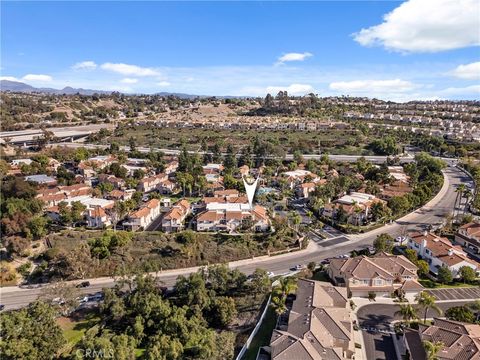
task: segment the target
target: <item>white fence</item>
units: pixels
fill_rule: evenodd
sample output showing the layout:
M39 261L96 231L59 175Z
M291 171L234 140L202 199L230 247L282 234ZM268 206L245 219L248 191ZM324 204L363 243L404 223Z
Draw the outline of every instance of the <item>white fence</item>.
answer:
M258 331L265 317L271 302L271 295L270 295L267 302L263 312L257 324L250 335L239 353L236 358L236 360L241 360L245 353L249 347L254 337Z

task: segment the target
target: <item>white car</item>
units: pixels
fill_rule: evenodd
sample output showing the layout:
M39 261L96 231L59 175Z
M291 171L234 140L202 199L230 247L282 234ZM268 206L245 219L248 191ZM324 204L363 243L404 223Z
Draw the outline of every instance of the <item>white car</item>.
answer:
M267 272L268 277L271 278L275 276L276 275L272 272Z

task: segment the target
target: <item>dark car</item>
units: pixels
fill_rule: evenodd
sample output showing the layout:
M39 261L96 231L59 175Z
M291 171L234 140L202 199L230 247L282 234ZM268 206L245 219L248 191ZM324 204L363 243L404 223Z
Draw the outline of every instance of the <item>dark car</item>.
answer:
M89 281L86 281L82 282L76 285L77 288L84 288L90 286L90 282Z
M3 311L5 307L5 305L1 304L0 307L0 311Z

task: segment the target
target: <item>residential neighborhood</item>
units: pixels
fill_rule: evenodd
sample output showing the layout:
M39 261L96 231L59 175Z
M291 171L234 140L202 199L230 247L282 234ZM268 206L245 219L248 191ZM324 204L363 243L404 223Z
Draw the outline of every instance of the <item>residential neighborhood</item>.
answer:
M0 132L0 360L480 360L480 0L310 1L18 1L1 1Z

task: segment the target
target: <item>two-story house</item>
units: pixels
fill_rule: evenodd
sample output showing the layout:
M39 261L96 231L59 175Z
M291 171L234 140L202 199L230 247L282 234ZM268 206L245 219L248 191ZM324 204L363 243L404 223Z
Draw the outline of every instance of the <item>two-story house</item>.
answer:
M146 203L139 209L133 212L128 216L128 220L124 224L125 227L130 229L134 231L141 229L146 229L160 214L160 210L161 208L159 199L151 199Z
M184 227L184 222L186 218L190 211L190 205L187 200L183 199L178 202L166 213L162 219L161 228L162 226L162 231L167 232L176 232L181 231Z
M476 223L472 222L461 226L455 236L455 242L460 244L464 247L479 255L480 251L480 223Z
M415 265L402 255L393 255L385 253L379 253L373 257L361 256L345 259L332 259L328 269L328 273L334 284L347 287L349 294L354 297L365 297L374 292L377 296L390 296L395 290L400 289L404 291L407 296L416 294L424 288L418 283L417 266Z
M452 273L454 277L456 277L460 268L466 266L470 267L476 271L479 271L479 264L473 260L469 259L466 254L459 245L453 245L448 239L440 237L432 233L425 232L421 233L417 232L408 234L408 240L407 247L414 250L422 259L426 260L432 273L438 274L438 269L443 266L447 267Z
M88 210L86 216L87 226L91 228L104 228L112 224L111 219L110 217L102 207L96 207L96 208Z
M158 189L159 185L163 182L168 181L168 175L164 173L161 173L156 175L144 178L139 181L138 188L137 186L138 191L145 193L153 191Z

